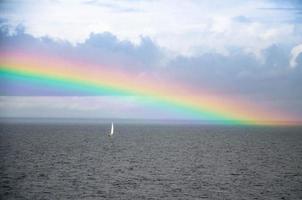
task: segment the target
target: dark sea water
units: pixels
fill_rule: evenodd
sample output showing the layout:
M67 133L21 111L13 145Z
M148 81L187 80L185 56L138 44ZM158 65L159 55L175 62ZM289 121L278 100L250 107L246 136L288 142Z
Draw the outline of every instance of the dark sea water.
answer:
M115 124L116 134L110 139L106 135L110 128L110 124L82 124L70 123L66 124L6 123L1 123L0 131L0 199L151 199L228 199L232 200L255 199L302 199L302 127L264 127L197 125Z

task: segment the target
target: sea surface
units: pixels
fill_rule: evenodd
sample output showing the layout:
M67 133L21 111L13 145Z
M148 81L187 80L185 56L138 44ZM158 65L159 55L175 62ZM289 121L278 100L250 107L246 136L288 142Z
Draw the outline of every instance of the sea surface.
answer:
M0 124L0 199L159 199L227 199L231 200L258 199L302 199L302 127L269 127L231 126L192 124L142 124L128 123L115 124L115 134L111 139L106 135L110 129L110 123L33 123L12 122Z

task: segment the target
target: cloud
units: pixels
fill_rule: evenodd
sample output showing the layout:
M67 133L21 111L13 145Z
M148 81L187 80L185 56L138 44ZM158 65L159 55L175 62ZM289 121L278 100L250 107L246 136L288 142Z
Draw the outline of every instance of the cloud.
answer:
M162 70L161 74L166 76L166 79L171 79L171 82L177 82L180 84L185 84L191 87L202 93L204 89L218 95L222 94L227 96L231 96L234 99L238 98L250 103L264 106L264 107L278 110L283 109L302 117L302 105L299 99L302 99L302 69L298 68L294 70L288 70L288 63L291 48L283 45L273 45L260 52L263 56L263 62L261 62L252 54L245 53L239 48L235 48L231 50L229 55L223 55L216 53L209 53L193 57L187 57L181 56L174 59Z
M290 66L291 68L295 68L298 64L297 60L298 56L302 53L302 44L295 46L291 51Z
M259 53L262 57L262 61L254 54L248 51L239 45L227 46L225 48L228 53L224 54L213 51L208 51L192 56L180 55L172 56L149 37L141 37L141 43L135 44L129 40L120 40L117 36L110 32L98 33L91 33L88 38L76 45L64 40L57 40L51 37L36 37L28 33L26 28L20 26L11 33L9 25L5 23L1 26L0 33L0 45L2 52L10 48L33 52L43 52L50 56L53 55L65 59L81 59L101 65L106 65L130 74L134 77L141 78L147 77L155 81L160 80L165 80L168 82L186 86L201 94L205 90L212 92L214 94L222 94L234 97L242 98L253 103L261 104L268 108L271 105L277 109L282 108L302 116L302 108L300 101L302 97L302 68L297 67L293 70L288 70L289 66L289 58L293 59L291 52L293 45L276 42L259 51ZM46 88L42 85L33 89L28 86L19 83L0 80L0 88L1 94L10 95L32 95L36 96L45 95L66 95L66 93L56 89ZM90 111L85 110L85 101L79 103L73 103L72 110L76 112L76 115L90 115ZM151 108L140 106L136 115L143 115L144 111L153 113ZM103 103L109 107L114 107L119 108L118 104L122 104L122 99L114 105L107 103ZM86 95L71 91L69 95L73 96ZM121 105L120 109L131 110L131 102L128 107ZM15 88L22 88L22 92L13 89ZM295 60L299 63L298 52ZM154 116L159 113L154 111ZM250 25L254 27L253 21ZM7 107L13 109L14 106ZM6 110L7 115L10 110ZM103 113L104 116L108 114Z
M302 4L301 0L289 0L285 1L281 0L271 0L273 7L264 7L259 9L269 11L271 12L272 11L279 14L285 13L289 13L290 18L287 18L285 21L291 23L301 23L302 21ZM285 20L283 19L279 19L282 21L284 21Z
M249 23L253 21L249 18L245 16L241 15L239 16L233 17L233 20L241 23Z
M128 7L124 5L121 5L121 2L117 2L113 3L95 0L88 0L90 1L86 1L83 3L89 5L94 6L98 6L110 9L111 10L114 12L141 12L141 10L140 9L136 9Z
M232 48L229 55L223 55L216 53L208 53L194 57L188 57L180 56L172 60L168 63L166 68L163 68L168 72L161 72L164 74L168 74L170 78L192 84L192 87L201 85L212 90L224 91L226 93L241 93L250 94L255 92L272 95L273 91L268 88L273 88L282 83L277 79L282 79L290 74L286 72L288 65L289 53L290 49L281 45L272 45L261 52L264 58L263 62L260 62L252 53L245 53L239 48ZM267 87L260 87L266 81ZM239 81L243 84L238 84Z
M140 37L140 44L135 44L127 40L120 40L114 35L108 32L100 33L91 33L86 40L76 45L74 45L67 41L63 40L58 40L48 37L39 37L37 38L27 33L22 25L18 26L15 30L11 31L9 26L4 24L0 28L0 44L2 49L11 48L29 50L33 52L41 52L50 53L59 57L63 55L70 59L80 57L80 58L101 64L113 65L117 67L121 67L127 66L127 71L135 70L144 66L146 70L161 62L163 53L161 48L153 41L148 37ZM13 31L13 35L9 33Z
M0 118L22 117L39 118L101 118L110 119L110 118L121 119L183 119L184 115L176 115L178 114L177 110L169 109L171 110L163 109L139 97L130 96L124 97L100 96L96 97L88 96L84 96L80 97L76 96L71 97L61 96L34 96L36 97L28 96L0 96Z
M295 44L301 41L301 32L295 32L296 25L292 23L280 23L294 17L292 12L265 12L256 8L263 7L271 7L276 5L270 1L245 1L231 0L227 2L216 0L195 1L191 0L184 1L180 0L148 1L112 1L108 0L98 1L60 1L56 3L49 1L42 1L36 2L31 0L25 1L6 1L0 3L0 7L5 11L0 14L1 18L7 19L13 27L22 22L28 33L36 37L47 36L54 39L67 40L73 44L82 43L89 38L91 33L98 33L109 32L116 36L118 40L127 40L139 45L142 36L150 39L163 48L178 55L186 55L195 56L210 51L227 54L226 47L234 45L257 54L262 50L276 43L288 43Z

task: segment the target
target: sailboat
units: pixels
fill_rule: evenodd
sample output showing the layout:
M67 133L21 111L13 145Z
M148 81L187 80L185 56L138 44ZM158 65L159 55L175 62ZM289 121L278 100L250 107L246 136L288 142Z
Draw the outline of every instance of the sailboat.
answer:
M111 130L109 134L107 135L110 137L113 135L114 131L114 126L112 121L111 128Z

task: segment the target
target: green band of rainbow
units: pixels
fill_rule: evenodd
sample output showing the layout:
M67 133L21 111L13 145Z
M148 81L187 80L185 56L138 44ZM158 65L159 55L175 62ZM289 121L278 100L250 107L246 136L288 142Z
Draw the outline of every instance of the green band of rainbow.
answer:
M192 116L196 119L208 120L226 124L276 124L280 118L276 118L276 113L265 113L255 110L256 107L248 108L243 106L237 102L231 105L222 101L216 101L209 100L207 96L199 93L192 95L185 95L185 93L175 94L175 88L181 90L179 86L175 87L163 86L151 80L141 82L134 80L135 78L128 75L124 76L106 68L101 68L95 69L88 64L86 65L74 63L69 64L70 67L65 67L66 63L49 58L45 61L39 57L35 57L31 55L6 54L0 56L0 76L1 80L13 81L33 85L43 85L68 91L75 91L85 95L105 95L128 96L139 96L142 101L150 102L157 107L169 110L169 109L178 111L180 114Z

